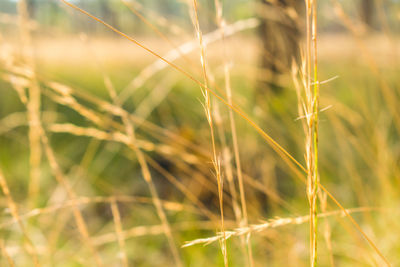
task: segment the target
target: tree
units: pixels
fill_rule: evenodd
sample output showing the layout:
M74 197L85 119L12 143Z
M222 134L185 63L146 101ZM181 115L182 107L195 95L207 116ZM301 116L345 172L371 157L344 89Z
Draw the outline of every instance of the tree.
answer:
M37 1L35 0L26 0L28 14L29 16L29 18L34 19L36 15L37 9Z
M261 56L261 66L265 74L262 83L260 83L260 90L263 91L270 89L274 91L278 91L279 87L275 82L276 77L278 74L288 72L291 67L292 61L299 58L299 44L301 36L301 32L298 19L301 12L303 2L296 0L277 0L273 1L269 0L261 0L260 17L261 17L260 36L263 44ZM269 80L268 83L264 81Z
M117 16L112 8L113 1L107 0L100 0L99 2L98 0L99 9L101 18L108 23L114 26L114 27L118 27L117 22L118 22L117 17Z
M361 16L362 21L370 28L373 28L374 24L374 18L373 14L374 8L374 0L361 0L360 10Z

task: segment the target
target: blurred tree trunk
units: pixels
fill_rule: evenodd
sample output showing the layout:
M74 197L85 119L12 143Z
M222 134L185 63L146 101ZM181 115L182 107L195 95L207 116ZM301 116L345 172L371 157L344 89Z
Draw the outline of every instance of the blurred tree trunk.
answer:
M37 1L35 0L26 0L28 14L30 19L35 19L37 8Z
M302 36L302 21L304 18L303 12L304 0L261 0L260 8L258 9L261 22L259 35L262 43L260 59L261 71L259 71L257 88L255 92L255 102L258 107L268 107L268 113L259 113L259 116L274 117L280 117L282 112L280 107L273 105L266 105L265 103L276 97L280 97L279 93L283 92L284 88L279 82L279 76L290 73L293 61L300 65L300 43ZM276 165L272 165L272 169L269 170L271 174L269 184L274 186L279 193L291 194L292 188L291 183L288 183L284 176L285 171ZM274 204L268 197L265 201L268 209L273 208ZM261 177L265 176L260 174Z
M107 0L99 0L98 5L99 3L99 9L101 18L106 22L113 26L114 27L119 28L117 16L111 6L113 1Z
M374 26L374 4L374 0L361 0L361 4L360 8L361 18L364 23L370 28L373 28Z
M299 44L301 37L301 32L298 18L300 17L303 1L295 0L261 0L259 13L261 19L260 34L262 43L261 62L262 73L260 75L261 80L260 87L261 92L270 91L279 91L280 89L275 80L278 75L290 71L291 65L293 60L298 60L299 56Z

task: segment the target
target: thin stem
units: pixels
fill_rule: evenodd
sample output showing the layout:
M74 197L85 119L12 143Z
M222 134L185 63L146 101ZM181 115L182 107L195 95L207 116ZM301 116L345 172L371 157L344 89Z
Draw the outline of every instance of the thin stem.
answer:
M197 1L193 0L194 20L194 24L197 35L199 42L201 52L200 57L202 68L203 79L204 85L204 91L201 87L205 100L204 106L207 119L210 128L211 142L212 144L213 162L214 169L217 180L218 191L220 211L221 221L221 230L224 234L223 233L222 251L224 259L224 265L227 267L228 265L227 247L225 235L224 217L223 202L223 182L220 170L220 162L217 155L215 140L213 120L211 106L211 100L210 93L208 89L208 78L207 76L206 65L205 48L203 42L202 33L200 29L199 19L198 16Z
M246 227L248 224L248 220L247 207L244 187L243 176L241 166L240 154L239 149L237 137L236 125L232 109L228 109L229 117L232 139L236 169L236 174L238 179L239 187L240 200L242 209L242 214L243 218L239 226L242 227ZM230 77L230 68L227 60L226 49L225 32L224 25L225 27L225 22L222 15L223 11L222 3L218 0L214 0L216 11L217 23L221 33L221 37L223 45L223 58L224 70L225 86L225 90L227 97L228 102L231 106L233 104L232 95L232 91ZM252 252L250 238L249 234L246 239L247 240L248 258L248 263L250 266L254 266L254 262Z
M314 54L314 97L313 101L314 127L313 132L314 162L313 185L313 216L314 218L313 223L314 223L313 227L314 233L313 242L313 262L312 266L317 266L317 238L318 228L317 203L317 197L319 180L318 167L318 142L319 134L318 136L319 113L319 92L318 69L318 64L317 41L317 0L312 1L313 6L312 27L312 34Z
M29 159L30 166L29 173L30 177L29 186L29 198L33 207L39 193L39 187L41 172L40 168L42 151L39 132L40 118L41 94L39 85L36 78L36 74L31 35L29 24L29 17L26 0L22 0L18 2L19 24L24 60L32 72L32 76L28 87L29 95L28 102L26 103L27 109L27 116L29 123L29 146L30 150Z

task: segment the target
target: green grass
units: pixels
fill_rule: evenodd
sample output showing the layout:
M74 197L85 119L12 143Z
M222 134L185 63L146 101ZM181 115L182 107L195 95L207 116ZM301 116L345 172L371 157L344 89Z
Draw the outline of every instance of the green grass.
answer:
M162 202L179 254L185 266L222 266L224 261L218 240L206 246L198 245L180 248L187 241L215 236L220 230L219 200L210 140L210 129L204 114L200 86L172 68L166 68L144 83L121 107L133 116L153 90L169 91L145 119L153 125L144 124L135 129L137 142L133 142L123 115L115 113L118 107L111 99L102 75L106 72L118 93L151 62L150 57L134 58L125 47L109 53L117 56L112 60L100 52L97 61L91 56L83 57L81 61L37 59L38 82L42 91L41 102L41 120L63 175L81 202L79 208L88 227L89 235L106 266L118 264L124 250L130 264L138 266L175 266L171 252L148 186L142 164L138 163L136 144L145 155L156 190ZM381 80L385 80L392 89L398 102L398 66L385 60L389 55L383 50L373 55L381 72L377 75L372 72L361 53L349 53L354 45L348 36L348 43L341 48L344 56L329 55L329 43L339 39L334 35L322 42L318 71L321 82L337 75L339 77L320 86L319 140L318 165L322 185L346 208L367 207L365 211L352 213L353 217L386 258L395 265L399 263L397 256L400 252L397 217L400 154L399 133L394 124L394 114L382 94ZM39 197L33 203L28 194L30 170L29 155L29 126L26 116L26 108L5 75L14 72L1 68L0 93L0 167L21 216L35 212L30 218L23 217L23 224L38 253L39 262L44 266L93 266L93 256L79 234L64 187L57 182L46 154L42 155ZM250 244L256 266L309 266L309 221L284 223L284 218L293 218L309 214L306 187L284 160L246 120L235 114L236 124L250 225L268 222L279 224L258 232L253 230ZM292 78L289 74L280 75L278 80L283 89L279 94L261 91L252 66L258 66L255 31L228 41L228 45L243 44L243 54L230 50L233 67L231 83L235 102L247 115L305 167L303 118L299 118L297 98ZM383 262L346 216L335 214L318 219L318 266L330 266L330 256L334 258L335 266L382 266ZM6 193L1 199L0 239L16 266L32 266L31 256L24 246L28 241L13 219ZM228 266L246 266L246 257L237 231L227 242ZM224 217L227 231L235 231L239 226L235 221L226 169L222 167L224 198ZM224 76L219 55L221 47L210 45L209 71L220 88L224 88ZM115 214L111 210L110 197L119 197L117 206L121 217L122 229L126 230L125 245L120 248ZM233 163L228 108L220 103L222 124ZM78 93L60 93L50 87L48 81L55 81L68 86ZM104 110L105 104L97 105L81 96L79 92L113 105L114 114ZM58 133L54 127L71 123L86 130L85 137L75 128ZM211 222L194 198L218 219ZM332 200L328 200L327 212L340 210ZM169 173L168 177L151 164L150 158ZM221 141L216 133L217 156L222 155ZM178 61L178 65L193 73L193 68L183 61ZM8 129L7 116L16 116L10 123L21 122ZM330 255L326 234L330 234L333 250ZM194 53L188 57L197 63L198 54ZM8 265L3 254L0 265ZM244 53L244 48L251 50L251 57ZM200 80L201 72L193 74ZM91 121L92 117L101 118L96 122ZM88 47L83 44L81 54ZM24 80L24 75L13 73ZM210 81L210 88L217 89ZM74 101L82 106L76 108ZM319 214L323 213L318 205Z

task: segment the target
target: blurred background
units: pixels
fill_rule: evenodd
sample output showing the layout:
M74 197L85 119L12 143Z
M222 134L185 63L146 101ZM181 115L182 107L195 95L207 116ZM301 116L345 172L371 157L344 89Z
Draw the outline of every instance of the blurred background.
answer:
M3 193L0 199L0 266L224 266L221 226L221 195L225 229L230 231L226 249L229 266L309 266L309 206L303 174L259 134L252 123L240 116L215 96L211 96L208 111L207 97L194 80L204 83L204 69L209 88L236 106L304 166L306 146L303 106L306 19L304 2L295 0L197 0L197 10L192 1L174 0L69 0L75 5L136 40L131 41L87 15L61 1L51 0L0 0L0 182ZM319 0L317 4L320 105L319 168L321 184L346 208L385 258L395 266L400 265L399 224L398 220L400 160L399 32L400 2L396 0ZM332 199L322 194L319 201L318 260L320 266L384 266L384 261ZM209 245L193 244L184 248L185 242L209 237ZM155 53L176 65L171 66L153 54ZM213 119L212 137L207 114Z

